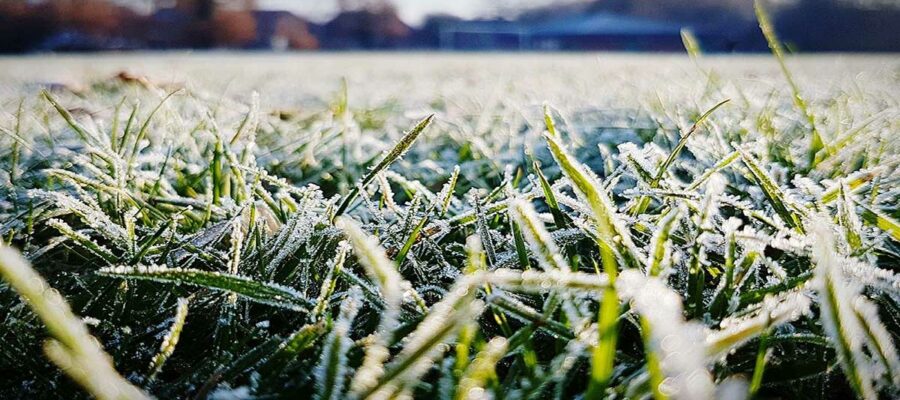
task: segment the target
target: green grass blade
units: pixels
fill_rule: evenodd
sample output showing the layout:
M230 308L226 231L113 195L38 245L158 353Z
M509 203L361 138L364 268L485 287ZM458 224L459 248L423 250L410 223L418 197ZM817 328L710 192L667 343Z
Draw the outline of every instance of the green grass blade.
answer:
M670 237L673 226L676 224L680 217L680 212L676 209L672 209L661 219L651 240L651 250L649 254L647 269L650 276L658 276L665 268L665 261L669 258L671 251L671 242Z
M164 365L167 360L173 353L178 342L185 323L188 312L189 299L185 298L179 298L177 303L176 312L172 325L163 340L160 346L160 351L154 357L151 362L150 371L148 380L152 382Z
M755 0L754 4L756 14L760 28L767 41L772 53L778 62L780 68L785 78L791 89L793 102L801 112L809 125L811 130L811 140L808 155L809 169L815 168L817 162L816 155L819 151L825 149L825 144L816 126L816 120L807 103L801 94L801 92L785 62L784 51L775 31L768 13L763 6L761 0Z
M613 247L620 242L625 252L630 252L633 247L629 232L616 222L617 217L612 203L601 184L585 171L583 166L573 158L553 136L545 135L552 154L566 176L570 179L576 192L589 206L592 211L597 230L596 234L603 270L614 284L618 270L618 264ZM617 328L619 312L619 303L614 285L610 285L603 293L598 319L600 336L600 340L593 352L591 378L587 394L587 398L597 398L602 395L612 376L615 360L616 344L618 333ZM642 259L630 253L631 259Z
M842 184L851 193L866 184L878 178L884 171L884 167L877 167L860 171L859 171L841 179L838 183L829 188L820 196L819 201L823 204L829 204L839 198Z
M665 173L686 145L691 136L695 134L712 113L730 101L730 99L726 99L716 104L701 115L681 138L662 164L659 167L651 183L651 187L658 187L660 181Z
M740 157L740 152L734 151L724 157L712 167L708 169L699 177L694 180L686 189L688 191L694 191L706 182L712 175L717 173L730 165Z
M403 348L394 360L385 366L383 375L373 384L353 394L359 398L384 398L401 391L418 380L444 352L443 345L449 342L466 323L478 317L483 309L483 302L475 298L476 292L475 287L479 286L478 279L464 279L458 281L443 299L433 307L426 317L406 339ZM358 372L355 380L360 378Z
M462 400L471 399L475 393L483 393L487 391L485 385L492 380L496 380L496 375L495 366L505 354L508 344L507 339L502 337L495 337L488 342L475 358L462 375L456 394L456 400Z
M542 107L545 126L550 136L558 137L558 133L556 127L552 114L550 106L548 103L544 103Z
M659 167L649 184L651 188L658 188L662 179L666 172L681 152L686 145L691 136L693 136L712 113L731 100L729 98L718 103L701 115L682 136L667 157ZM644 213L649 205L649 197L643 196L638 201L636 206L632 211L632 215L638 215Z
M795 229L800 232L804 232L801 216L790 208L781 189L751 154L740 147L736 146L744 163L748 168L757 184L762 190L772 207L787 226Z
M362 294L360 289L356 288L341 303L339 316L335 322L329 335L325 342L325 347L322 353L320 362L315 371L317 391L314 398L318 400L335 400L341 398L345 384L347 369L347 353L353 343L349 336L352 323L361 306Z
M658 277L647 277L636 270L626 270L616 284L619 294L625 300L630 300L631 308L641 315L642 337L647 355L647 367L650 374L651 389L656 399L664 399L670 396L677 398L692 399L712 398L714 390L712 376L707 370L702 341L705 335L703 328L696 323L684 321L684 313L680 295L669 287Z
M877 398L862 349L864 337L863 330L853 313L852 302L859 294L858 288L847 284L844 280L839 259L834 250L835 242L830 223L823 220L814 219L811 226L813 242L812 258L816 265L813 285L820 297L821 321L832 340L832 344L838 355L838 359L851 386L859 397L867 400Z
M75 120L74 116L51 95L49 91L43 90L41 94L56 110L65 121L76 133L81 139L87 143L94 145L97 145L96 137L91 133L85 127Z
M342 242L338 247L336 256L329 264L328 272L322 282L320 293L316 301L316 305L310 316L311 321L316 321L322 318L328 310L329 300L335 289L337 282L337 276L341 275L349 248L346 242Z
M552 187L541 170L540 166L536 160L533 160L532 165L537 176L542 190L544 194L544 198L549 208L554 220L557 229L566 229L569 225L566 220L565 216L560 209L558 202L554 193Z
M404 284L409 285L403 277L398 272L393 262L388 259L383 249L379 244L377 239L367 234L351 219L344 217L339 217L335 222L337 227L343 230L359 262L365 269L368 276L379 288L384 306L380 316L379 329L372 343L368 344L362 364L357 370L352 381L350 392L353 397L364 397L361 393L371 393L384 375L384 364L388 359L390 355L388 347L392 339L393 331L397 326L401 310L401 305L403 300Z
M180 284L233 294L252 302L299 311L308 311L313 307L313 303L293 288L281 285L256 281L248 277L231 274L186 268L171 268L159 266L139 266L135 267L118 266L98 269L100 275L127 279L146 280L174 284Z
M810 310L811 301L807 294L798 291L786 290L782 293L770 297L759 306L756 310L749 312L745 315L726 318L720 323L721 329L712 331L706 336L706 355L708 359L715 360L720 358L751 340L758 337L773 327L796 320L808 314Z
M899 222L887 215L875 209L858 202L855 203L861 207L863 211L861 214L862 219L870 225L877 227L892 237L895 241L900 242L900 222Z
M399 158L409 149L419 136L431 123L434 118L433 113L417 123L414 128L405 134L390 151L386 153L379 163L375 165L363 179L355 186L351 190L343 200L333 215L331 220L343 214L359 194L359 186L365 187L382 171Z
M887 380L887 384L897 386L900 382L900 358L893 342L891 334L882 322L876 305L861 296L855 299L852 305L854 316L863 330L867 339L867 345L876 356L884 370Z
M44 324L53 338L45 343L45 352L49 358L80 385L93 395L100 399L148 399L148 396L117 373L110 358L103 350L96 339L92 337L82 320L73 314L66 300L39 275L18 252L0 244L0 276L17 292Z
M683 28L680 33L681 35L683 45L687 53L691 59L695 60L699 58L702 54L702 50L699 42L697 38L694 34L690 29Z
M521 227L524 238L529 244L544 270L570 271L571 268L554 242L552 238L542 222L538 218L536 212L531 204L521 199L513 199L510 206L511 216L517 226Z
M276 374L281 372L286 366L307 350L311 349L317 340L324 336L327 331L325 321L321 321L317 323L305 325L293 333L279 345L276 350L261 369L268 373Z

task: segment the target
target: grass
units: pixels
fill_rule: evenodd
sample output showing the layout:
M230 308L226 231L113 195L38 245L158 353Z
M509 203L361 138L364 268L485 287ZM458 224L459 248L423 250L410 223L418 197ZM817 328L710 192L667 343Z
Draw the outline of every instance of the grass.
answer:
M702 55L693 35L683 34L689 51L674 72L633 71L641 59L625 59L598 78L594 63L570 55L524 56L509 62L497 57L472 70L453 58L386 75L325 79L336 68L317 58L305 59L311 78L305 98L287 97L289 74L265 84L245 75L220 92L199 73L181 87L147 78L147 85L79 75L85 87L40 88L10 79L0 98L0 237L0 308L0 397L199 398L533 398L709 398L724 392L759 398L886 398L900 396L896 343L900 330L898 141L896 60L868 62L795 59L784 53L760 8L761 27L776 59L715 60ZM331 56L351 73L358 56Z

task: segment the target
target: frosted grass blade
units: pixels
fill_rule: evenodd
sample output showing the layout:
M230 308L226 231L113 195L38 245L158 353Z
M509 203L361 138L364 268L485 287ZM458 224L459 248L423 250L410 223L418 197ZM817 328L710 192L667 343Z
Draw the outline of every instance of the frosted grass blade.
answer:
M17 251L0 244L0 276L10 284L41 320L53 338L45 343L45 351L50 359L80 385L93 395L100 399L148 399L148 396L117 373L110 358L103 350L96 339L91 336L81 319L73 314L66 300L54 289L50 288L46 281L34 271L25 259Z
M367 346L362 365L358 369L352 380L350 392L353 397L364 397L362 393L371 393L384 374L384 364L390 356L388 346L393 336L393 332L397 327L403 296L405 279L397 272L395 265L388 259L376 238L367 235L352 219L341 217L336 220L336 224L346 235L355 255L366 271L372 281L378 286L384 306L380 316L379 326L374 341Z
M179 298L177 302L176 311L173 322L170 329L164 337L161 343L159 352L152 360L150 366L149 381L153 381L164 365L167 360L174 352L184 326L188 312L189 299L185 298Z
M816 119L802 95L799 88L786 64L782 45L776 34L772 23L768 13L763 6L761 0L755 0L754 3L756 15L759 23L760 28L765 37L772 52L777 61L786 80L791 90L793 102L805 118L811 129L811 137L807 160L811 171L817 164L816 154L821 150L828 150L817 128Z
M714 390L712 377L706 368L706 362L703 352L703 340L705 333L701 325L684 321L681 297L658 278L645 276L633 270L623 272L616 284L620 295L625 299L630 299L633 307L641 315L643 327L648 329L642 332L649 362L648 369L651 374L652 390L657 400L671 397L683 399L693 399L712 398Z
M296 290L289 287L273 283L260 282L248 277L238 275L187 268L173 268L151 265L134 267L120 266L102 268L96 272L101 275L126 279L146 280L174 284L180 284L233 294L250 301L262 304L298 311L307 312L315 305Z
M751 154L738 146L736 146L744 163L748 168L757 184L762 190L770 204L786 225L797 230L802 233L804 231L801 216L791 209L787 203L784 194L781 189Z
M502 337L495 337L489 341L481 351L476 356L474 360L468 367L463 374L458 385L456 395L456 400L464 400L477 398L479 393L484 393L487 391L485 387L488 381L496 378L495 366L500 359L505 355L508 343L506 339Z
M358 312L362 298L361 290L357 287L351 290L348 296L341 303L339 316L335 322L329 335L325 342L325 347L322 353L320 362L315 371L317 391L314 398L318 400L335 400L341 398L345 384L347 369L347 353L353 342L349 336L351 325Z
M397 159L401 157L412 145L423 131L429 126L435 116L432 114L417 123L415 127L405 134L390 151L385 154L379 163L374 166L364 178L360 181L359 185L353 187L338 207L332 217L332 220L337 217L343 214L359 194L359 186L365 187L382 171Z
M816 264L813 285L820 296L821 320L833 342L833 346L838 354L838 359L853 389L859 397L867 400L878 398L872 384L874 379L864 357L862 349L866 336L863 328L854 314L852 303L859 294L859 287L846 281L843 276L840 263L834 249L835 241L830 224L823 219L816 218L811 221L811 234L813 238L813 248L812 259Z

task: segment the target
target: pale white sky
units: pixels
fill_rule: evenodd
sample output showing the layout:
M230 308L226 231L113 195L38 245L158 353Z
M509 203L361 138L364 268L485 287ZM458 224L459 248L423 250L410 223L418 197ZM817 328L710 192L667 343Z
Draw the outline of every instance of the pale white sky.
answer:
M498 8L514 6L529 6L553 3L571 3L579 0L390 0L397 8L401 18L407 23L416 25L422 22L423 18L428 14L441 13L456 15L461 17L468 18L494 14ZM258 0L259 8L288 10L317 21L326 20L334 15L337 9L338 0Z

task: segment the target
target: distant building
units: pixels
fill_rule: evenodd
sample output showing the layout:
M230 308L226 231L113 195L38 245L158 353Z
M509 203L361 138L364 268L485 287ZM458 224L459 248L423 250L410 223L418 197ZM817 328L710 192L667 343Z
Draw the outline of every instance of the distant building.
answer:
M207 48L211 47L277 50L302 49L314 49L318 47L318 40L310 33L307 21L287 11L263 10L225 9L214 11L211 17L200 17L192 11L183 7L158 9L150 18L146 38L151 48L179 48L192 47Z
M287 11L267 11L257 10L252 13L256 21L256 37L247 47L253 49L268 49L282 51L290 49L314 49L318 47L318 41L310 32L306 21Z
M341 12L333 19L322 26L318 35L323 48L330 49L376 49L403 48L408 45L408 41L412 33L412 29L399 18L395 9L386 6L380 7L347 11Z
M590 50L633 51L676 51L683 50L680 33L683 25L606 13L576 14L543 21L515 22L502 20L484 21L466 21L448 22L439 28L440 48L450 50L487 50L494 49L517 50L561 50L565 51Z

